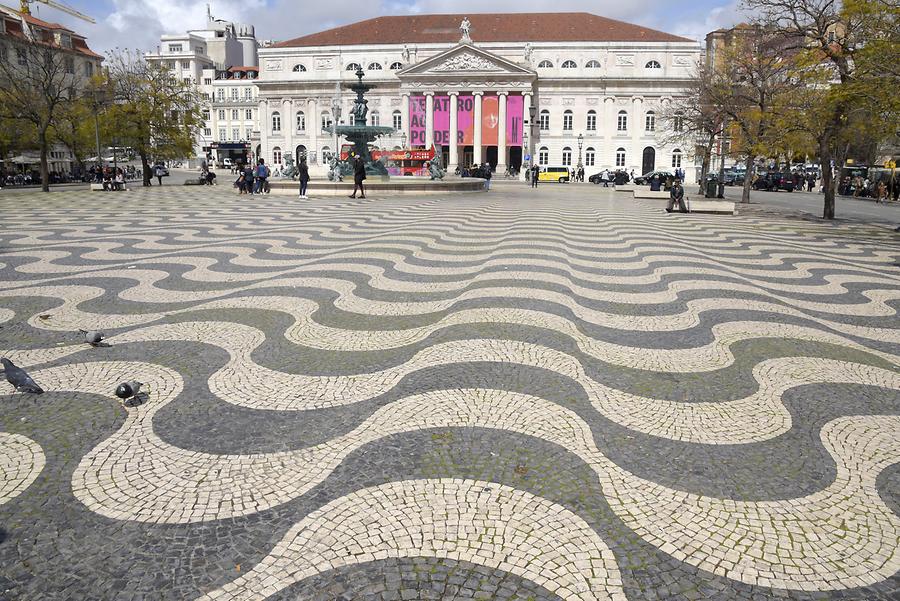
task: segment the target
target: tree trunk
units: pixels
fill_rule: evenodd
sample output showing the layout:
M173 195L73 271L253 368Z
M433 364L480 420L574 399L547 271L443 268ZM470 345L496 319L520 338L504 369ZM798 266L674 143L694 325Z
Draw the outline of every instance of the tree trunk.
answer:
M823 178L824 200L823 215L823 219L832 220L835 218L835 195L836 191L835 180L832 168L832 155L827 133L823 134L819 140L819 152Z
M151 180L152 175L150 171L150 168L147 156L145 152L139 152L141 160L143 175L143 186L148 187L152 185Z
M706 177L709 171L712 149L715 142L715 133L711 133L704 148L704 153L699 184L699 189L698 194L705 194L705 189L704 189Z
M742 192L741 203L750 203L750 193L755 170L755 155L748 154L745 164L745 179Z
M41 188L43 192L50 192L49 181L48 150L48 144L46 131L39 132L40 154Z

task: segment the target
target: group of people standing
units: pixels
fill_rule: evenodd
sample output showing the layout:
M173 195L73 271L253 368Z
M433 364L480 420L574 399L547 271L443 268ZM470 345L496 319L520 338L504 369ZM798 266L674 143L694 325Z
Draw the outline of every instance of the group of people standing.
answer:
M240 175L233 185L237 188L239 194L252 194L256 195L265 193L269 193L268 178L270 174L269 168L265 164L264 159L259 159L256 165L252 166L248 163L243 166L239 171Z

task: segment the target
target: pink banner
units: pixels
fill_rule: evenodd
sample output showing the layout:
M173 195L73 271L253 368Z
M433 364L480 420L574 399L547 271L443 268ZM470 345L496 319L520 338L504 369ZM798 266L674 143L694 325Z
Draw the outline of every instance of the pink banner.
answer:
M435 146L450 146L450 97L445 95L434 95L434 142Z
M523 128L524 106L524 100L523 96L510 95L507 99L507 114L506 137L508 146L521 146L523 143Z
M424 146L426 141L425 133L426 129L426 101L425 96L410 96L409 104L410 134L409 147L415 147Z
M461 95L458 96L457 104L458 108L457 123L458 128L457 137L457 141L458 145L474 145L474 97L471 95Z

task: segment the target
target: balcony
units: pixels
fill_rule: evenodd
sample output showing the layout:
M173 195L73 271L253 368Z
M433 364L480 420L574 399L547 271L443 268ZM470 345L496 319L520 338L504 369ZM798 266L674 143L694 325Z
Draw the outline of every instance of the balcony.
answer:
M256 106L259 102L257 98L252 98L248 99L244 98L235 99L227 98L220 99L214 96L212 102L214 106Z

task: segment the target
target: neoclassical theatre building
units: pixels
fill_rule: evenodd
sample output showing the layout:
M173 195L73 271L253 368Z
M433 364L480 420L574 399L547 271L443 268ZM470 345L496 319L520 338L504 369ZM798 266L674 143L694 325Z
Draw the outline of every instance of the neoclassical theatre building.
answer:
M393 126L397 134L380 140L383 149L430 148L434 143L452 172L458 165L491 162L501 174L508 167L518 168L530 159L542 165L575 167L580 155L587 174L618 166L637 173L680 167L693 179L691 149L665 145L663 131L678 124L660 117L668 102L683 91L700 55L700 45L692 40L587 13L522 13L512 14L432 15L380 17L286 41L259 50L259 137L253 140L256 155L278 166L287 154L306 157L313 170L321 171L335 149L343 144L326 131L338 112L340 123L349 123L353 94L340 86L354 81L359 66L365 71L365 82L378 86L368 94L369 124Z

